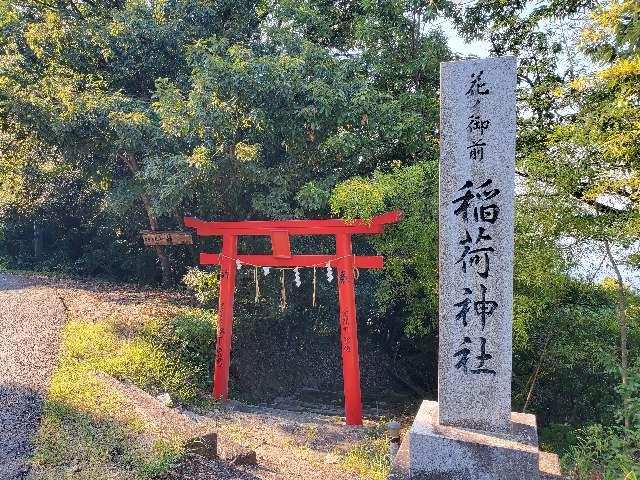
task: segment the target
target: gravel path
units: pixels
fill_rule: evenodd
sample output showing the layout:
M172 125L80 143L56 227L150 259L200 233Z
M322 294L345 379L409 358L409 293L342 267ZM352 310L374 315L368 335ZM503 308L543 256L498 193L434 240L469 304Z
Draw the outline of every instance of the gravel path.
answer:
M50 375L54 366L58 350L59 333L65 321L64 307L55 290L46 285L46 281L33 278L0 274L0 480L19 480L25 478L29 470L28 463L32 451L31 438L38 426L42 401L46 394Z

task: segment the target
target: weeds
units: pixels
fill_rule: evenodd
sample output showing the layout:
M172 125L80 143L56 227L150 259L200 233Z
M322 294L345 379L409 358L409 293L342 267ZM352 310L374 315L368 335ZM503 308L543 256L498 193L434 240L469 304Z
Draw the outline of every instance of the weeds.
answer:
M358 445L347 452L343 459L343 465L348 469L353 471L363 478L371 480L386 480L389 474L390 468L390 463L388 454L389 450L389 441L386 435L381 431L370 436Z
M633 480L640 472L640 465L638 459L640 440L640 431L634 430L625 430L620 427L604 427L600 425L593 425L578 431L578 441L563 458L564 468L570 472L571 478L579 479L588 478L600 478L604 480Z

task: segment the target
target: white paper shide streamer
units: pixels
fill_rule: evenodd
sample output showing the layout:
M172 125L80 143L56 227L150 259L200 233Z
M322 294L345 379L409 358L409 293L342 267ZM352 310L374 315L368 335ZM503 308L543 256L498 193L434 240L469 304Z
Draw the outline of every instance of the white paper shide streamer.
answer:
M330 284L331 283L334 277L333 275L333 271L331 267L331 263L329 262L326 263L327 273L327 280Z

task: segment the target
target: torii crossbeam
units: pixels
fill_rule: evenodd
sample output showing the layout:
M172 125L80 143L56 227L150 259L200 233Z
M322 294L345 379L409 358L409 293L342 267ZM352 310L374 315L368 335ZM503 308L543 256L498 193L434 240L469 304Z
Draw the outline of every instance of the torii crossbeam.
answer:
M382 234L385 225L395 223L402 219L402 211L394 211L374 217L371 221L356 220L351 223L341 219L316 220L252 221L228 222L207 222L188 217L184 218L185 226L195 228L199 236L222 236L222 253L200 253L200 264L221 265L220 284L213 395L215 399L227 399L228 389L236 266L236 261L255 266L284 267L309 267L322 266L328 263L338 269L338 281L346 422L350 425L362 425L362 415L354 279L354 268L383 268L383 256L355 256L352 252L351 235L356 234ZM336 240L336 255L291 255L290 235L334 235ZM272 246L272 255L237 255L237 240L238 236L270 236Z

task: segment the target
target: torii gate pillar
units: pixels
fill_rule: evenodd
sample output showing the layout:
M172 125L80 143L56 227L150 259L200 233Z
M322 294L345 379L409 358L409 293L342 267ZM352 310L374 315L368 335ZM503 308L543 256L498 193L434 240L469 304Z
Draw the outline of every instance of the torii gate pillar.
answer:
M220 278L217 334L214 376L214 388L213 395L214 399L228 399L228 392L230 358L233 324L233 311L235 287L236 266L233 259L237 254L237 235L223 235L222 244L222 255L220 261Z
M352 251L351 235L344 233L336 234L336 256L343 257L338 264L338 285L340 312L340 321L343 369L343 383L345 403L346 423L350 425L362 425L362 409L357 329L354 278L354 262Z

